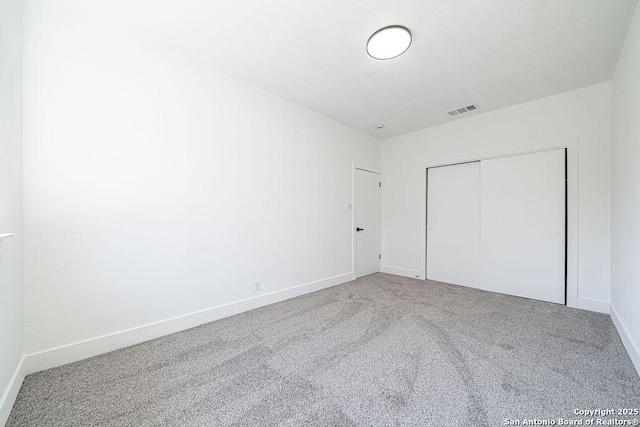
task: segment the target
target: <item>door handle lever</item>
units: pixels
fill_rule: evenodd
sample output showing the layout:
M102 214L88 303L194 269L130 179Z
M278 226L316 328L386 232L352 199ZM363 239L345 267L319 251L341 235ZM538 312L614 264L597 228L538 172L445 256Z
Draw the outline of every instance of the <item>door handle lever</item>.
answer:
M356 230L357 231L362 231L365 229L357 227Z

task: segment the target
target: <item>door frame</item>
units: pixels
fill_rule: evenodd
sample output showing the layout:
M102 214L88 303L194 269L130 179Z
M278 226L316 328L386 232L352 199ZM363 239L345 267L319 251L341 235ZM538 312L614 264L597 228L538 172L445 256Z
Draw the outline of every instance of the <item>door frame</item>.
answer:
M352 255L352 280L357 279L357 235L355 230L356 226L356 214L358 207L356 201L357 197L357 171L360 170L366 172L377 174L380 182L382 182L382 176L381 172L358 166L357 167L354 162L352 165L352 191L351 204L352 208L351 221ZM378 209L380 214L379 229L379 241L378 243L380 254L382 254L382 186L379 189L379 198ZM381 271L382 260L378 259L378 272Z
M560 149L566 149L566 207L565 211L566 221L566 248L565 252L566 274L566 303L568 307L578 308L578 202L578 137L552 141L546 144L539 144L510 149L507 148L490 152L485 155L450 157L434 161L423 166L425 171L422 194L420 242L422 264L419 278L426 280L427 251L426 247L427 219L427 170L431 168L469 162L486 160Z

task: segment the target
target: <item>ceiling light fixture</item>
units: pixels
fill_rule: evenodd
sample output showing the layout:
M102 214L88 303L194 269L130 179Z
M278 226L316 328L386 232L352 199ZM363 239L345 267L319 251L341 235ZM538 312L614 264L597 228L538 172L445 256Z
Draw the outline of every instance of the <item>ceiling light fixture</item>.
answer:
M371 35L367 43L367 52L372 58L380 60L386 60L396 58L405 52L410 47L412 40L412 36L410 31L406 27L398 25L392 25L380 29Z

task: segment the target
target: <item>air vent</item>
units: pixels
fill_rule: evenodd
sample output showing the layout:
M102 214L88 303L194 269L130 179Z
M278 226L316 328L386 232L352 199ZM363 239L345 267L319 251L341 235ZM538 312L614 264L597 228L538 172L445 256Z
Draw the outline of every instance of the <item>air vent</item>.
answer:
M476 103L468 106L458 108L448 111L449 116L453 116L476 110L479 108Z

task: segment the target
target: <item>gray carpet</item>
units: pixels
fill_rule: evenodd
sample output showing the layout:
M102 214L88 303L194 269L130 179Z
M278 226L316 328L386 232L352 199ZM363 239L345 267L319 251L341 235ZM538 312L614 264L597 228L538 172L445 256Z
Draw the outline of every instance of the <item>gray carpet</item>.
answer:
M7 426L208 426L231 425L446 425L459 426L504 425L504 419L547 418L573 418L573 408L640 408L640 381L609 316L552 304L433 282L376 274L335 287L208 324L142 344L26 377Z

